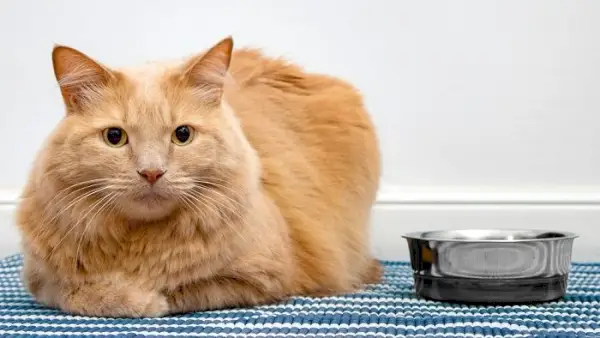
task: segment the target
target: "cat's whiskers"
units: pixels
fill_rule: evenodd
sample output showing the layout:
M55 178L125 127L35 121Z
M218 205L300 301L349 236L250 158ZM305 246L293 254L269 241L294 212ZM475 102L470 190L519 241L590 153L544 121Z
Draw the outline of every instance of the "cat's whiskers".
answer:
M203 186L199 186L203 193L212 193L217 195L223 199L235 205L233 206L242 209L247 208L240 201L227 195L224 193L215 189L212 189L208 187ZM241 199L244 197L240 194L237 194L233 196L239 199ZM226 188L228 187L223 187Z
M185 192L181 195L186 197L190 202L191 208L192 206L192 211L195 211L201 214L201 218L204 222L208 222L212 221L207 212L209 212L214 215L216 215L219 219L224 221L218 212L219 211L209 206L206 202L199 198L188 193L189 192Z
M102 188L105 182L96 182L88 183L88 182L97 180L91 180L89 181L81 182L70 186L63 189L59 190L51 200L47 202L42 213L42 217L39 222L39 226L34 230L33 234L36 235L41 235L41 234L53 231L53 227L48 227L47 225L52 223L64 212L68 210L67 208L51 213L51 209L55 207L61 203L67 198L72 195L87 189L95 189L88 193L91 195L96 192L97 189ZM66 191L75 187L80 186L83 184L88 184L84 186L72 191L61 197L59 201L55 202L52 202L54 199L59 197ZM51 215L55 216L48 220ZM73 203L74 205L78 200Z
M87 189L95 188L99 188L103 186L105 182L97 182L95 183L90 183L84 186L80 186L78 189L68 191L65 195L65 192L69 189L63 189L55 194L55 195L51 200L47 202L46 206L43 211L45 216L41 222L46 223L47 221L46 215L51 211L49 210L60 204L71 196ZM54 201L54 199L58 198L60 197L59 201Z
M220 183L225 184L231 184L232 182L232 178L226 178L228 179L217 177L202 177L204 178L196 177L191 177L191 178L194 182L208 184Z
M44 218L43 216L41 223L46 223L47 221L48 214L51 208L61 204L67 198L72 195L87 189L99 187L109 184L116 188L115 183L120 183L123 181L118 178L97 178L93 179L84 181L73 184L57 191L54 195L46 204L43 211ZM60 198L57 202L54 200ZM75 188L78 189L71 190Z
M51 224L63 213L67 211L75 205L86 198L103 191L114 188L111 186L102 186L102 187L94 189L93 191L89 192L86 193L78 197L64 208L57 212L54 216L48 223Z
M191 193L196 196L203 199L205 201L211 202L215 207L219 209L221 208L225 209L231 213L238 218L242 219L243 217L239 211L233 206L228 203L234 200L228 197L224 195L222 196L226 197L221 201L216 198L209 195L213 191L209 189L201 191L197 190L191 190Z
M44 210L45 210L56 204L60 203L63 199L67 197L73 193L92 186L99 185L105 183L108 179L101 178L99 179L93 179L80 182L71 185L61 189L55 192L53 197L48 201ZM60 198L61 199L55 202L55 199ZM66 195L62 195L66 192L69 193ZM71 190L74 188L78 188L79 189Z
M240 204L240 202L234 199L220 191L204 186L201 186L202 191L195 191L199 197L205 198L213 202L216 208L224 207L234 214L238 219L239 222L245 222L245 215L246 214L242 215L240 210L232 209L230 205L225 204L225 202L232 202L244 211L246 207ZM226 219L218 213L219 218L225 226L232 230L243 242L248 242L248 238L244 237L239 228L234 225L232 219ZM222 185L219 187L227 189L232 192L234 196L240 198L245 198L231 188ZM217 200L210 197L207 193L211 193L211 192L220 195L218 196L225 200L222 203ZM271 248L264 248L270 251L272 254ZM207 183L215 185L214 182L207 182ZM203 181L195 180L198 182L205 182Z
M234 203L236 207L244 208L244 206L238 201L243 200L248 197L241 192L236 190L232 187L222 184L207 180L203 180L196 178L183 178L179 179L172 179L169 181L169 185L177 187L172 191L177 194L183 191L202 189L202 193L209 192L216 194ZM231 182L228 180L220 179L215 177L210 180L219 180L223 182ZM217 191L219 190L224 190L225 192ZM217 189L210 189L215 188Z
M202 219L206 219L206 214L202 209L195 205L194 204L192 200L187 195L183 194L178 197L183 203L184 204L191 210L189 211L195 211L202 215L201 216Z
M188 184L192 182L207 183L221 182L222 183L231 183L233 179L226 179L218 177L203 177L203 178L191 176L184 175L180 177L170 178L173 184L174 183L188 183Z
M223 183L217 182L215 182L208 180L193 179L193 181L196 185L200 185L211 186L226 190L237 197L241 197L242 196L240 192L239 191L234 189L234 187L228 185L222 184L225 183L231 183L227 181L223 181Z
M114 202L122 193L111 192L100 201L108 197L102 205L96 212L88 221L85 226L82 232L78 241L76 253L75 258L75 268L77 268L78 261L79 257L80 248L86 233L89 227L92 223L96 216L102 212L106 207L112 204L111 210L114 210L115 206Z
M209 211L219 219L226 227L235 232L238 237L243 241L247 241L239 229L235 227L231 220L226 219L219 211L222 206L222 204L217 201L211 199L212 203L215 207L211 207L204 198L208 197L204 195L189 194L191 193L187 192L186 191L185 195L200 204L208 211ZM244 219L243 216L238 213L234 211L230 210L233 214L234 212L242 223Z
M246 199L247 199L248 195L238 189L237 190L233 187L222 184L204 180L197 179L193 179L195 184L195 188L203 189L203 192L206 191L214 192L216 194L230 200L240 208L246 207L239 202ZM223 190L225 191L218 191Z
M198 191L192 190L192 195L197 200L207 207L207 209L213 212L223 224L231 230L235 232L243 241L247 241L247 240L240 231L233 223L233 220L229 218L225 218L222 213L219 212L220 209L226 209L236 217L238 222L244 223L246 217L239 212L239 211L224 203L209 196L205 193L202 193ZM213 207L211 208L208 202L212 202Z
M107 196L105 196L99 200L95 202L86 209L84 210L88 210L83 216L79 217L77 222L72 226L69 229L61 238L51 251L48 253L44 259L45 260L51 257L56 250L60 245L77 226L81 221L83 219L89 214L98 203L103 200ZM80 197L66 208L57 213L55 217L56 218L61 214L66 211L78 202L94 194L111 188L111 186L106 186L99 189L95 189L95 190Z
M201 207L203 207L208 211L212 211L209 205L207 204L199 198L188 193L189 192L185 192L180 196L184 196L190 200L191 200L191 205L194 206L193 210L195 210L202 214L205 218L207 216L206 214ZM200 206L196 205L196 203L201 205Z

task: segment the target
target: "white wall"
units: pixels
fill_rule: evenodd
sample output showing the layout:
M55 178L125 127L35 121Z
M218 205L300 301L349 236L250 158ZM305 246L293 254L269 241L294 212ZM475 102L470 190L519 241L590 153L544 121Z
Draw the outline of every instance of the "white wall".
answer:
M463 227L540 227L575 230L582 234L575 247L576 260L600 259L600 151L600 14L600 1L558 1L546 0L453 1L443 2L367 0L350 2L306 0L302 1L150 1L68 1L0 0L0 159L0 255L17 250L11 216L16 195L22 186L31 161L42 140L62 116L60 96L52 75L50 53L53 43L69 44L110 65L124 65L157 58L176 57L200 51L231 33L238 44L262 47L270 54L287 56L311 70L340 75L362 89L379 130L385 161L382 194L374 216L374 239L376 251L381 258L406 259L406 252L399 234L413 229Z

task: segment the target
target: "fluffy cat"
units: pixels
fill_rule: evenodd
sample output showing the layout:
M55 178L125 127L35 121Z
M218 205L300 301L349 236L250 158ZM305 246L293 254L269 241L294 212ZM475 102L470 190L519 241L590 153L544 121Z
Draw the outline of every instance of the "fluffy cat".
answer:
M248 49L233 51L233 40L228 37L204 53L176 63L150 63L137 68L110 69L69 46L56 46L52 52L53 67L66 107L66 113L38 155L18 207L17 222L22 234L25 263L23 275L27 288L41 304L75 314L116 317L161 316L174 313L270 303L295 295L329 295L351 292L380 278L380 265L369 253L369 217L379 183L380 163L376 133L359 94L352 86L335 78L304 72L299 67Z

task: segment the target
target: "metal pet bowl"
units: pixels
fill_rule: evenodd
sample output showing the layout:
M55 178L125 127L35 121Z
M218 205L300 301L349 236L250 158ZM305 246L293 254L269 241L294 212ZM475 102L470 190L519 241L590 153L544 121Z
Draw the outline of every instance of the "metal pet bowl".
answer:
M453 302L491 304L509 304L552 301L563 297L567 289L568 275L571 263L572 243L577 236L573 233L537 230L494 230L472 229L463 230L416 232L404 235L408 243L414 276L415 290L418 296L433 300Z

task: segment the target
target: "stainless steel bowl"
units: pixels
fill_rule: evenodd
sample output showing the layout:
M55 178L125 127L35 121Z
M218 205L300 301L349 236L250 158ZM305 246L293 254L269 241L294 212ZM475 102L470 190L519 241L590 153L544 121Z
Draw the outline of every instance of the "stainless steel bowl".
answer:
M537 230L487 230L472 229L468 230L433 231L409 233L403 236L408 242L417 295L427 299L452 302L506 304L553 301L563 297L566 291L570 266L573 241L577 237L574 233Z

